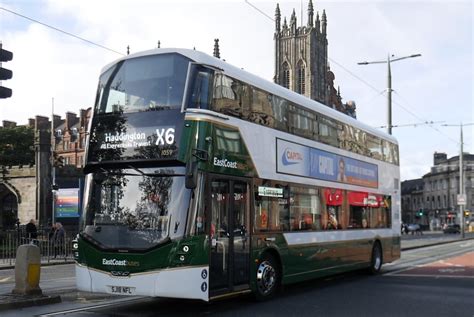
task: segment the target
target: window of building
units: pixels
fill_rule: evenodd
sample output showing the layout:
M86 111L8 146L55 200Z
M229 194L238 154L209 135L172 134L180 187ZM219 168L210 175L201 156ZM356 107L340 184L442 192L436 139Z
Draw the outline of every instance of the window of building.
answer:
M304 95L305 93L305 69L304 65L302 61L301 60L298 64L298 79L297 92Z
M283 86L289 89L290 89L290 70L288 64L285 62L283 65Z

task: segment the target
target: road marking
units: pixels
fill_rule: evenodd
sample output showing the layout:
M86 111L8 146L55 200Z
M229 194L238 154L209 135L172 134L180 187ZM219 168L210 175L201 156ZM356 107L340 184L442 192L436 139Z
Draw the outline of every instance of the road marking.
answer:
M468 275L448 275L442 274L444 275L416 274L398 274L394 275L390 273L389 274L385 274L384 276L403 277L427 277L439 279L442 278L447 278L464 279L468 278L469 279L474 279L474 276Z
M431 277L438 278L442 277L461 278L474 278L474 265L473 267L474 252L469 252L439 260L428 263L421 264L419 265L407 266L398 270L384 274L387 276L402 276Z
M446 272L447 273L464 272L466 271L465 269L461 268L454 269L448 268L446 269L438 269L439 272L444 273Z

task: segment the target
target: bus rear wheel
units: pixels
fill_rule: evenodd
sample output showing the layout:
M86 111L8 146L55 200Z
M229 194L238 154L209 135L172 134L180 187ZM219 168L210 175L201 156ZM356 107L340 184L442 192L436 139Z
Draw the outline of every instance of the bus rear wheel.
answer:
M369 268L369 272L372 274L376 274L380 273L382 266L383 261L382 248L379 242L377 241L376 241L373 246L372 250L370 267Z
M280 269L278 263L274 257L269 254L265 254L259 264L258 263L256 278L256 289L255 296L257 300L265 300L270 298L275 295L279 287L280 281Z

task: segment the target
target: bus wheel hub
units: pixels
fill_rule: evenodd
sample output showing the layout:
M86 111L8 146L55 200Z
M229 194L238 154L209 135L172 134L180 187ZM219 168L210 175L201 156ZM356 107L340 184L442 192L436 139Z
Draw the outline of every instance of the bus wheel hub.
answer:
M264 294L270 292L274 286L276 282L276 274L275 270L268 261L263 261L259 266L257 270L257 285L260 291Z

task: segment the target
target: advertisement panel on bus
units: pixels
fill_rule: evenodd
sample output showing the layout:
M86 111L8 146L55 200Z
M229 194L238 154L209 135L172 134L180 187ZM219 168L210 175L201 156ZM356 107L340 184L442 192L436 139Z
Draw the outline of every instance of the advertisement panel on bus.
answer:
M277 139L277 172L280 173L331 181L374 188L378 188L378 167L377 165L322 150L299 144L280 139Z

